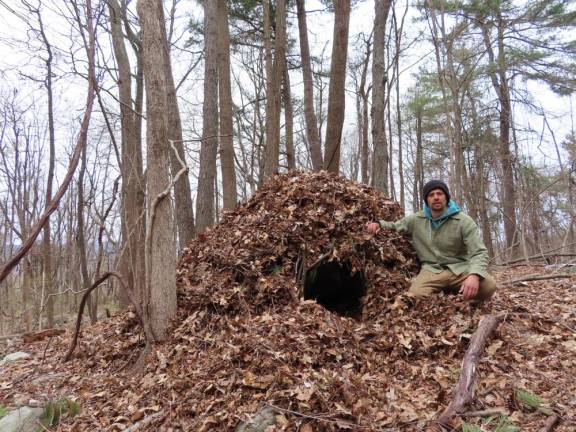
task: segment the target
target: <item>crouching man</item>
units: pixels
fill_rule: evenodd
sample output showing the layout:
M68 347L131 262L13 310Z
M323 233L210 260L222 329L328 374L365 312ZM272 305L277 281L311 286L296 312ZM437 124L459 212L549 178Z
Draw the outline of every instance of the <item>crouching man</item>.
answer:
M409 290L409 295L416 298L425 298L440 292L460 293L464 300L469 300L474 303L480 303L492 297L496 288L494 280L487 274L488 252L479 234L479 229L470 217L462 212L455 202L450 199L449 189L443 181L431 180L423 186L423 195L425 203L424 210L406 217L396 222L379 221L366 223L366 230L372 234L378 233L381 228L389 228L410 235L422 267L420 272L413 281Z

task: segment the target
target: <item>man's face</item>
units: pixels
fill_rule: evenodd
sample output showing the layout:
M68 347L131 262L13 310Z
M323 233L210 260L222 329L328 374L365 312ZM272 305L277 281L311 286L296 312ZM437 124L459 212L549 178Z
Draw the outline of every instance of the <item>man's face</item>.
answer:
M433 211L437 212L441 212L445 210L447 206L447 198L444 192L440 189L434 189L428 194L427 199L427 204L429 208Z

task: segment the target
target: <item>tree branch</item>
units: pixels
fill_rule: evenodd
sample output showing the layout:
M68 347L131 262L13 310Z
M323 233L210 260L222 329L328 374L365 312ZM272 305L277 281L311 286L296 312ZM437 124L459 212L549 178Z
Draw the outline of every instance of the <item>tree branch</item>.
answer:
M491 315L484 318L473 335L470 341L470 345L465 354L462 363L462 367L459 381L452 401L436 421L437 424L444 427L448 427L453 417L463 412L464 407L471 402L474 396L474 389L477 372L477 364L492 333L507 315L507 313L498 313L500 314Z

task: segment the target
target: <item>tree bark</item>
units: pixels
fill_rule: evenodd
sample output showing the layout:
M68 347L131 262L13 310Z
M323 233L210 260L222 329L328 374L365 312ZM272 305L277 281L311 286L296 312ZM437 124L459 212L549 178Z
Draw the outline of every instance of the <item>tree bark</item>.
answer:
M296 169L296 162L294 145L293 134L293 129L294 119L290 79L286 57L284 56L282 88L282 96L284 104L285 124L285 146L287 166L290 171Z
M264 165L264 174L263 179L266 180L278 172L279 162L280 134L281 88L283 69L285 58L286 11L286 7L285 0L277 0L276 7L275 51L271 77L267 76L266 131L266 139Z
M220 118L219 126L220 128L220 152L222 179L223 205L223 209L232 209L236 206L237 200L235 165L235 155L233 141L233 116L232 112L233 104L231 88L230 67L230 41L228 17L228 11L226 0L218 0L218 26L219 30L218 39L218 67Z
M342 133L345 110L345 89L347 56L350 10L350 0L334 0L335 20L333 34L333 41L330 80L328 104L328 112L325 145L324 169L330 172L339 173Z
M110 25L112 37L112 44L118 68L118 81L122 144L121 159L122 187L121 191L122 203L122 234L124 245L124 252L119 263L126 280L126 289L133 293L139 301L143 299L144 279L142 269L145 268L144 257L144 238L145 226L144 219L145 199L142 155L141 144L141 128L140 113L142 105L142 95L141 49L137 54L138 59L137 78L137 90L136 105L132 100L132 76L130 62L124 42L122 27L122 11L117 0L109 0ZM120 292L121 303L125 306L129 304L127 293Z
M78 199L76 216L78 225L76 239L80 264L81 279L82 281L83 289L88 289L91 284L88 269L86 248L84 230L85 230L84 221L84 176L86 168L86 148L83 148L80 165L77 188ZM92 304L92 296L88 295L87 297L88 309L91 323L93 324L97 321L96 310Z
M313 81L310 56L305 5L303 0L296 0L300 45L304 91L304 107L306 130L306 135L310 151L313 169L317 171L321 170L323 165L320 137L318 129L317 119L314 108Z
M138 0L137 10L142 30L143 67L145 80L146 96L147 130L146 136L147 148L147 230L150 234L150 241L146 241L146 288L143 307L144 320L150 323L155 340L164 341L170 320L176 312L176 291L175 270L176 258L173 229L174 223L170 200L164 199L156 203L156 199L170 183L170 148L165 118L167 110L167 90L165 57L166 44L163 36L164 26L160 0ZM154 211L156 223L150 224Z
M203 134L200 152L200 168L198 182L197 209L197 232L201 233L214 224L214 187L216 172L217 139L218 123L217 94L218 90L217 65L217 2L209 1L204 4L205 65L204 76L203 128Z
M164 42L164 69L166 85L166 97L167 109L165 112L165 119L167 127L168 138L173 144L175 151L169 147L171 174L173 179L182 167L178 157L179 156L182 161L186 161L183 140L181 120L178 106L177 95L170 60L170 45L166 32L163 8L162 2L158 2L158 13L162 20L162 24L161 31ZM190 184L188 175L182 175L174 185L175 219L177 229L179 244L178 250L180 250L191 242L195 235L195 227L192 198Z
M375 0L374 44L374 50L372 72L373 81L372 100L372 123L373 155L372 186L385 193L388 193L389 159L385 128L385 93L387 77L385 69L384 58L386 27L386 22L392 0Z

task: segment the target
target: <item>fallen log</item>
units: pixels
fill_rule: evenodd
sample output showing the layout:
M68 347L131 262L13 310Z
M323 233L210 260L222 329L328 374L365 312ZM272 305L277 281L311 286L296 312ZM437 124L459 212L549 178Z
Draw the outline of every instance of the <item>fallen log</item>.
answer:
M22 339L24 343L31 343L43 340L47 338L57 336L65 333L67 331L63 329L47 329L43 331L26 333L22 335Z
M457 415L463 413L466 405L471 402L474 396L474 390L477 372L477 364L491 335L500 323L507 315L506 312L485 317L481 322L471 338L469 346L464 356L458 385L457 385L453 399L448 406L438 418L435 423L443 427L449 427L451 420Z

